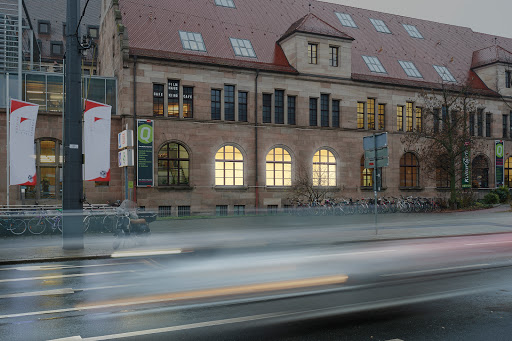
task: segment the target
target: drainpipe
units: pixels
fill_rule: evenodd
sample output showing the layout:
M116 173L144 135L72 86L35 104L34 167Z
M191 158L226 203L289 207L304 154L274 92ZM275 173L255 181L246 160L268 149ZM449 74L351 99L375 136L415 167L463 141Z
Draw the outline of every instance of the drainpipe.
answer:
M255 151L255 213L258 214L259 202L259 193L258 170L259 165L258 160L258 124L257 120L258 114L258 84L259 70L256 70L255 83L255 93L254 120L255 142L254 144L255 148L254 153Z
M136 54L134 57L133 74L133 126L134 144L138 143L137 142L137 115L136 111L137 105L137 99L136 95L137 91L136 82L137 58ZM136 204L137 201L136 192L137 185L136 187L137 179L137 149L134 145L134 158L133 177L134 181L133 190L133 200Z

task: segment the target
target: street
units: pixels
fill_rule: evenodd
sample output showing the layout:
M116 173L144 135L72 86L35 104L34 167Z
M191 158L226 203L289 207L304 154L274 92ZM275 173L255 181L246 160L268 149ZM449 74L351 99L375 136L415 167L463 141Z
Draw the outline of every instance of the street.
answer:
M392 340L507 340L512 330L512 233L488 235L364 242L335 245L326 243L306 246L256 245L239 248L168 249L159 255L147 256L144 251L127 248L113 254L111 259L7 265L0 267L0 335L7 340L101 340L114 339L153 340L157 339L216 340Z

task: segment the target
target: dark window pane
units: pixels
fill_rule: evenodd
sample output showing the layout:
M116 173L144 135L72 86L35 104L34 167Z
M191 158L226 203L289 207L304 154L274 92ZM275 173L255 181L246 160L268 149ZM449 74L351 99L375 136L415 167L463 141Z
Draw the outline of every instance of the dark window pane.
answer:
M284 91L282 90L275 90L275 122L273 123L280 124L284 124Z
M332 126L334 127L338 127L340 126L339 122L340 114L339 109L340 111L340 101L338 100L333 100L332 103Z
M164 85L160 84L154 84L153 87L153 115L156 116L163 116L164 114L163 110L164 98Z
M319 99L315 98L310 98L309 108L310 114L310 126L317 126L317 100Z
M324 127L329 127L329 95L327 94L322 94L321 97L321 126Z
M271 101L272 95L270 94L263 94L263 123L271 123Z
M296 96L288 96L288 124L293 125L297 124L296 123Z
M246 92L239 92L238 97L238 102L239 100L238 107L238 120L243 122L247 122L247 101L248 93Z
M221 90L216 89L212 89L211 92L211 119L214 120L220 120L221 118Z
M225 85L224 90L224 100L225 116L225 120L228 121L234 121L235 119L235 87L232 85Z

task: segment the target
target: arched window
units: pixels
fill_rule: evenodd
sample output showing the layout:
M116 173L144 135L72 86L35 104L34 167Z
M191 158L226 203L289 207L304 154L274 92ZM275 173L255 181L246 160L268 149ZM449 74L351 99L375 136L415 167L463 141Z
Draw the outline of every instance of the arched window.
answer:
M483 155L479 155L473 160L472 165L472 188L489 188L489 165L487 158Z
M224 146L217 151L215 158L215 186L244 186L244 169L243 156L239 149L233 146Z
M331 152L326 149L321 149L314 154L313 161L313 186L330 187L336 186L336 160L334 156Z
M504 181L504 185L509 188L512 188L512 157L510 157L505 161L504 170L504 177L505 177Z
M61 199L62 181L62 164L63 156L62 145L60 141L55 139L44 138L35 141L34 148L36 159L36 176L37 184L34 186L24 186L21 188L25 188L25 198L38 200L43 199Z
M158 157L158 186L183 185L189 185L189 164L190 166L189 154L183 145L176 143L167 143L159 150Z
M448 162L449 160L447 155L442 155L437 162L436 169L436 187L439 188L449 188L450 186L450 178L448 170Z
M400 187L419 187L419 163L417 158L412 152L406 152L400 160Z
M283 148L273 148L267 155L266 160L266 186L291 186L291 157L287 151Z

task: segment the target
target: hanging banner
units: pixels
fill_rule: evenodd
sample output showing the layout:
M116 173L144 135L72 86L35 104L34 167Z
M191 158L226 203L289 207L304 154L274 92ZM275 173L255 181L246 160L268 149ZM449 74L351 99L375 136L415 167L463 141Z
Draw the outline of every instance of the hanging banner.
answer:
M499 187L504 185L504 144L503 140L495 140L495 161L496 187Z
M84 181L110 181L110 146L111 124L111 106L86 99L84 117L84 153L85 157L84 168Z
M137 186L142 187L152 187L154 184L153 174L154 170L153 159L153 141L154 137L153 120L137 120Z
M10 110L9 125L10 129L9 144L9 148L10 158L9 162L10 172L10 185L22 185L31 186L36 185L36 164L34 146L34 138L37 116L39 105L12 99L10 100Z
M471 180L471 165L470 146L470 142L469 141L465 142L464 147L462 158L462 188L470 188L472 187Z

